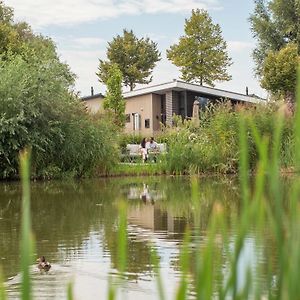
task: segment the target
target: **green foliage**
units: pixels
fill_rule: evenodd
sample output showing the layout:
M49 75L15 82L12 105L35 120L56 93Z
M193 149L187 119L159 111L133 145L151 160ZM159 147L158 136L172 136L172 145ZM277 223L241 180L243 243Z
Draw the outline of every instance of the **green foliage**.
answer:
M32 55L35 57L40 57L40 59L58 59L55 49L56 48L54 44L50 38L45 37L33 33L30 26L24 22L20 22L16 23L13 19L13 9L4 5L2 1L0 3L0 49L1 59L4 60L8 59L7 55L16 54L21 54L25 60L30 61Z
M77 97L72 93L71 89L74 82L74 76L67 65L60 62L55 50L55 46L52 41L33 34L26 23L12 23L12 10L1 5L1 13L7 17L1 17L7 21L0 21L0 159L0 178L14 178L18 176L18 155L20 150L27 146L32 147L32 176L46 178L57 177L67 174L71 176L82 176L90 174L94 171L106 173L117 159L117 148L114 138L115 127L110 123L90 116ZM1 31L3 28L8 30Z
M121 128L125 126L125 108L126 104L122 94L122 74L120 70L116 64L113 64L110 68L108 72L108 78L106 83L107 87L106 97L105 98L103 104L104 109L108 112L112 114L113 118L115 124Z
M7 298L6 292L5 289L3 282L4 282L3 280L3 276L2 269L0 266L0 300L6 300Z
M270 91L275 95L281 95L288 99L292 99L289 101L294 102L295 98L295 93L297 74L297 67L300 63L300 58L296 44L289 44L284 48L277 52L270 51L266 57L262 69L262 74L261 83L262 87Z
M298 45L298 54L300 54L300 2L297 0L255 0L255 8L254 12L250 17L251 29L255 38L258 40L258 44L253 53L253 55L257 68L256 70L258 75L261 75L263 63L269 52L270 51L278 51L290 43Z
M238 130L241 117L251 120L254 125L260 134L269 138L272 143L272 133L276 124L277 111L277 106L260 106L259 109L238 107L234 110L230 105L224 104L218 104L217 106L213 106L200 114L200 125L196 126L190 121L179 122L177 127L166 130L164 134L160 139L164 139L167 144L168 153L164 157L162 168L167 173L182 174L205 173L237 173L239 165L239 132ZM293 161L294 142L292 121L287 120L283 128L284 133L281 142L281 148L282 166L291 166ZM249 122L246 129L247 135L247 142L249 146L248 158L251 163L249 168L254 169L258 160L258 153L255 146L255 139L251 131L250 123Z
M120 135L119 144L120 148L124 150L126 149L127 144L140 144L142 140L142 135L138 134L129 134L123 133Z
M215 81L227 81L231 79L231 76L227 73L227 69L231 64L231 60L227 53L227 44L223 39L221 29L218 24L213 24L212 20L208 13L204 10L197 9L192 11L192 15L191 18L185 21L185 35L179 38L179 43L171 46L169 50L167 50L167 56L176 66L180 67L183 79L189 82L197 82L201 85L205 83L213 87Z
M13 20L13 9L4 5L3 1L0 1L0 22L9 23Z
M22 207L21 238L21 243L20 247L21 257L22 283L21 290L22 290L21 297L22 300L31 300L31 291L32 287L29 272L29 268L32 263L34 250L33 243L33 236L31 230L31 224L30 201L30 151L24 150L20 155L20 170L22 182Z
M160 54L157 48L157 44L148 38L144 38L138 39L132 31L128 31L124 29L123 32L123 36L117 35L112 41L108 43L107 54L108 61L100 60L98 76L101 82L106 83L109 76L109 70L112 64L117 64L122 73L124 85L130 87L130 91L134 89L136 83L144 84L152 81L152 77L148 77L150 76L155 65L160 59Z

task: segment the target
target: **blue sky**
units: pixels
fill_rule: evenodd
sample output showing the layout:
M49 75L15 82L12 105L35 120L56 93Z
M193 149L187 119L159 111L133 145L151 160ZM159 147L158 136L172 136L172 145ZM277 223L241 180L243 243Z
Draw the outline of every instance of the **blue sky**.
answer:
M70 66L72 71L77 75L76 90L80 92L82 96L89 95L91 85L96 92L105 92L105 86L98 82L96 74L98 66L98 58L105 59L106 46L108 41L118 34L122 34L123 28L132 29L138 37L147 36L157 42L163 58L157 65L153 73L153 84L169 81L180 76L179 69L166 59L166 49L177 40L183 34L185 19L190 17L192 8L206 8L215 23L219 23L222 29L224 38L228 44L228 51L233 60L233 64L229 70L233 80L225 83L216 83L216 87L243 93L248 85L249 92L265 97L267 93L261 89L259 83L253 74L254 63L251 57L252 50L255 46L255 41L252 36L248 19L254 7L253 0L131 0L127 1L113 0L13 0L4 0L5 4L14 8L16 20L24 20L31 24L34 31L50 37L55 41L61 60L67 62Z

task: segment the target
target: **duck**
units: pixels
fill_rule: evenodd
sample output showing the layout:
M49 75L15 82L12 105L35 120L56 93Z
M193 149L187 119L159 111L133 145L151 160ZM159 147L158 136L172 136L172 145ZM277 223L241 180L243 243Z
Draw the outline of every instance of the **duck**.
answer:
M50 269L51 268L51 264L48 262L47 262L45 257L43 256L41 256L41 257L37 259L38 267L40 271L44 271L48 272Z

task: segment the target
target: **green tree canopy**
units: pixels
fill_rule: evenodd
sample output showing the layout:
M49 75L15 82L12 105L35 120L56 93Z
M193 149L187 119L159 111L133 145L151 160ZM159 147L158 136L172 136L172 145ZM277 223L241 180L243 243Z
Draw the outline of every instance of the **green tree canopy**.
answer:
M232 77L228 74L227 69L231 64L231 60L227 53L227 44L223 39L221 29L218 24L213 24L212 20L207 11L198 9L196 10L192 10L192 14L191 18L185 21L185 35L179 38L179 43L171 46L169 50L167 50L167 56L176 66L180 67L183 79L189 82L199 82L201 85L205 83L213 87L215 81L228 81Z
M269 51L278 51L290 43L295 43L298 47L298 55L300 50L300 0L255 0L255 8L254 12L250 17L251 29L255 38L258 40L257 46L253 53L253 56L257 66L256 73L261 77L263 62L268 55Z
M17 178L19 164L18 159L20 150L27 146L32 147L32 175L38 177L47 177L58 176L66 172L74 176L80 176L99 168L106 169L116 159L113 135L113 126L108 122L104 123L100 120L96 120L88 114L86 109L72 91L75 76L71 73L68 65L60 62L55 45L50 39L34 34L27 23L14 23L13 18L13 10L5 6L0 1L0 178Z
M262 70L262 76L261 83L262 87L270 91L274 94L284 96L286 100L294 102L295 98L295 89L297 78L297 67L300 62L300 57L298 54L298 49L297 45L292 43L283 48L279 51L270 51L265 59Z
M40 56L41 59L46 59L50 58L59 60L56 51L56 46L50 38L44 37L42 35L34 34L31 28L27 23L23 22L14 22L14 18L13 9L4 5L2 1L0 1L0 49L1 59L7 59L7 54L19 54L23 56L26 60L30 61L30 56Z
M125 86L129 86L132 91L137 83L144 84L148 83L152 81L151 73L156 64L160 59L160 53L157 48L157 44L148 38L142 38L138 39L132 31L128 31L124 29L123 32L123 36L117 35L112 41L108 43L107 52L108 61L100 60L98 76L100 81L106 84L108 77L108 71L112 64L117 64L123 76L123 82Z
M114 123L119 127L123 127L125 123L125 102L122 93L122 74L117 64L112 64L108 71L108 77L106 82L107 88L106 96L103 105L104 109L113 114Z

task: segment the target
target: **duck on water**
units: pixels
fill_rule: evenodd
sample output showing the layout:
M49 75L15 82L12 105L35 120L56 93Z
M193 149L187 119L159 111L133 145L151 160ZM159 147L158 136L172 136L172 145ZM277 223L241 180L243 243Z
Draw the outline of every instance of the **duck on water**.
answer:
M41 257L37 259L38 267L40 271L44 271L48 272L50 270L51 266L52 265L48 262L46 260L44 256L41 256Z

